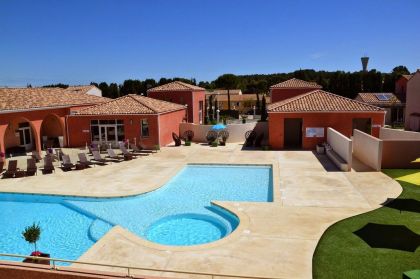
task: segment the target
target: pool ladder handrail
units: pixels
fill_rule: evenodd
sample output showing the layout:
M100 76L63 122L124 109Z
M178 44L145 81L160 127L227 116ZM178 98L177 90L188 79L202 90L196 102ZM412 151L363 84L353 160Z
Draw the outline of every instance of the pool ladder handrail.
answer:
M184 271L180 270L166 269L151 268L143 267L138 267L118 265L98 263L89 262L73 260L67 260L63 259L53 258L34 256L27 256L18 254L14 254L0 253L0 257L5 257L18 258L40 260L50 260L50 269L53 270L60 271L60 268L55 264L58 262L76 264L96 266L102 266L104 267L119 268L127 271L126 272L125 277L130 278L134 278L132 274L132 270L137 270L150 271L172 273L183 274L196 275L209 276L212 278L217 277L240 278L263 279L282 279L279 277L272 277L241 275L221 274L202 272Z

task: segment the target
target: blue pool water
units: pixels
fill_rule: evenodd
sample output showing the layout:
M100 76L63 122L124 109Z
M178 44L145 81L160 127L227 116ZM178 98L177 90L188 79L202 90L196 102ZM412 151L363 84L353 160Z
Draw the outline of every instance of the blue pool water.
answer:
M38 244L39 250L50 253L52 258L77 259L116 224L147 240L166 245L177 245L182 246L202 244L217 240L231 233L238 225L237 217L229 212L211 204L211 201L246 201L263 202L272 201L272 167L258 166L221 166L191 165L186 167L164 186L157 190L149 193L127 198L97 199L42 195L0 194L0 253L29 254L34 248L22 238L21 233L25 227L34 223L39 223L42 229L41 238Z

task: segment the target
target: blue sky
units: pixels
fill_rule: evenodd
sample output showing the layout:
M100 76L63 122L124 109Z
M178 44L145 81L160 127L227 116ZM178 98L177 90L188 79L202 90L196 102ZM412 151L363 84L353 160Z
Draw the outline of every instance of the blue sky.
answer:
M61 82L72 84L84 84L94 81L120 82L129 78L138 79L168 77L182 77L200 80L212 80L222 73L244 74L288 72L303 68L353 71L361 69L360 57L365 54L371 57L369 67L388 72L396 65L406 65L411 72L420 67L420 36L417 29L420 24L420 0L322 0L318 1L286 0L231 0L190 0L116 1L98 0L24 1L0 0L0 86L39 85Z

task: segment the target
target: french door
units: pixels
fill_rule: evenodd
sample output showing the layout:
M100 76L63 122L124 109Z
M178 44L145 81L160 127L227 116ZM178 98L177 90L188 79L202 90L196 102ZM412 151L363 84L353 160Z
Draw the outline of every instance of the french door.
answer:
M105 143L114 145L118 145L116 131L118 130L117 129L116 125L99 125L99 135L100 143Z

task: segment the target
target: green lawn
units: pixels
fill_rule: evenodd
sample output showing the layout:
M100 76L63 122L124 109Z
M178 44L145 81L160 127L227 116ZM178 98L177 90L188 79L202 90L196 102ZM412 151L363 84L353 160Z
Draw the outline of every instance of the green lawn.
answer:
M416 269L420 269L420 247L414 252L380 248L372 248L356 235L353 232L360 229L369 223L400 225L404 225L420 235L420 209L417 202L420 202L420 170L384 170L383 172L398 181L403 186L403 192L397 199L414 199L409 206L404 208L411 211L401 211L393 208L383 207L373 211L343 220L333 225L325 232L317 246L313 259L313 278L320 278L402 278L402 273L409 270ZM379 239L382 233L378 233Z

